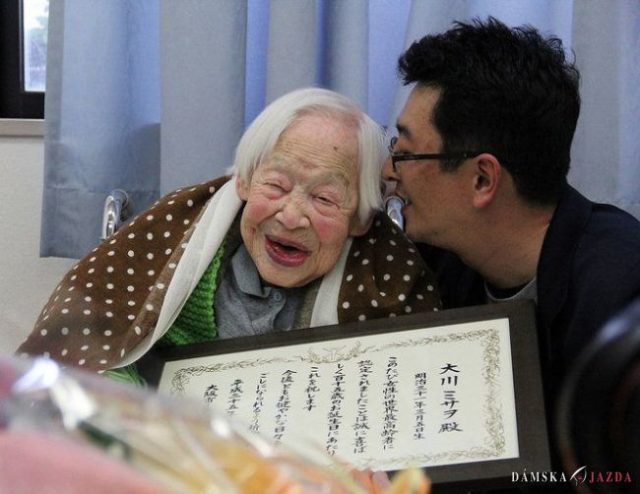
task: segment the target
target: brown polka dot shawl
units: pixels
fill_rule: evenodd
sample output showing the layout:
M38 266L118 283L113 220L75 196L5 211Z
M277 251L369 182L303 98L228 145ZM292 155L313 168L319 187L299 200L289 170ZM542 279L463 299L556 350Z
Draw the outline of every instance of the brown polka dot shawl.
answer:
M17 351L28 354L44 354L64 364L95 370L102 370L132 363L146 353L168 330L214 256L242 206L232 180L224 177L195 186L179 189L161 199L103 242L71 269L56 288L42 311L32 332ZM409 240L384 214L378 213L368 233L347 243L335 268L324 276L317 291L309 326L315 326L388 317L414 312L439 310L440 302L433 277Z

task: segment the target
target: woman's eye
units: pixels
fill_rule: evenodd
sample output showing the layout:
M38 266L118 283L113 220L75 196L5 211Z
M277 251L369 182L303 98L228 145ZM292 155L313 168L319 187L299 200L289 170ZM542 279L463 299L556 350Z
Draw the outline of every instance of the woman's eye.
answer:
M332 199L332 198L326 196L318 195L319 196L315 196L316 200L317 200L324 205L334 205L335 203Z

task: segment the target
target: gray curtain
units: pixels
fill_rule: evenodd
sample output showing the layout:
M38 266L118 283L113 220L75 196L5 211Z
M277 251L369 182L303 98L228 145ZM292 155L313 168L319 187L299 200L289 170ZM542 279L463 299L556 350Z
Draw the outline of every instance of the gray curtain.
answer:
M532 24L544 32L559 35L575 53L582 76L583 107L574 144L570 181L594 200L614 203L640 217L640 150L634 118L640 106L640 2L634 0L138 0L51 0L46 108L45 179L41 252L42 256L81 257L98 242L104 199L111 190L121 187L130 195L134 213L148 206L156 197L177 187L222 175L232 161L234 147L247 124L273 99L294 88L318 84L351 96L383 126L394 122L408 92L396 79L396 59L406 46L427 33L447 30L453 21L492 15L511 25Z

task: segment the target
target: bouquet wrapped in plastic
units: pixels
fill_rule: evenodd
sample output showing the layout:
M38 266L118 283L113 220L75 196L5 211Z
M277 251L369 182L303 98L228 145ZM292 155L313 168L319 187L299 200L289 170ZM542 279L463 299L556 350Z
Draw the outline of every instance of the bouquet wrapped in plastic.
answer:
M296 493L427 493L429 483L420 470L409 470L396 476L390 485L382 489L365 473L352 471L345 465L327 458L323 452L302 442L294 449L276 445L196 402L163 396L114 382L101 376L61 368L49 359L22 360L0 357L0 491L21 492L85 492L89 485L92 492L162 493L167 492L216 494L251 493L291 494Z

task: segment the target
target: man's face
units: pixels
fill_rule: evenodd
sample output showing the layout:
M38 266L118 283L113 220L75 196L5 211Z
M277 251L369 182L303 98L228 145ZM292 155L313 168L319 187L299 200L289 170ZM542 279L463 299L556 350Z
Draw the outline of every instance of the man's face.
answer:
M441 171L439 160L422 160L398 162L396 172L392 168L391 159L387 159L383 172L384 178L396 182L395 193L404 199L407 203L402 211L405 219L405 228L408 235L414 241L425 242L441 247L452 248L455 244L455 237L460 234L461 223L456 223L464 211L462 199L464 195L463 183L464 173L461 168L455 171ZM440 95L440 89L417 85L411 93L397 121L398 139L393 151L398 154L422 154L442 152L442 140L432 121L432 113Z
M330 271L336 264L348 235L362 233L357 223L358 188L357 143L355 123L349 124L338 117L332 118L316 115L307 115L300 118L282 134L272 154L256 169L248 185L238 178L236 185L240 198L246 202L241 221L241 234L245 245L254 261L263 280L269 283L285 287L302 286Z

